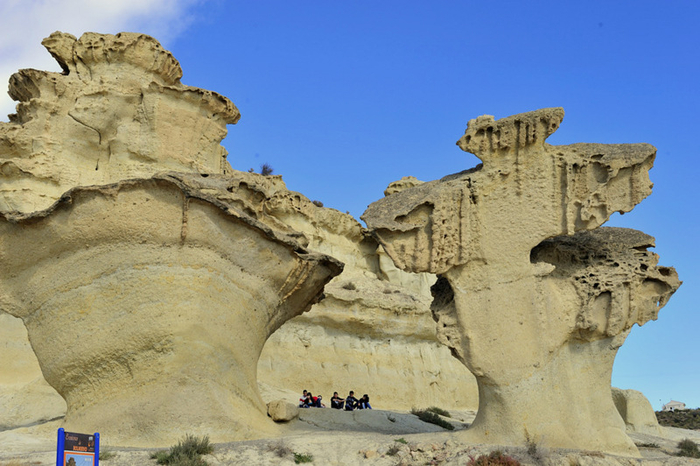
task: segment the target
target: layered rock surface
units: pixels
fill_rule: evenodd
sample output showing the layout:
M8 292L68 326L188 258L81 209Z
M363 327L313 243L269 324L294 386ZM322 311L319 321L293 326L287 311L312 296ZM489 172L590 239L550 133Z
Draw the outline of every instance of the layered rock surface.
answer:
M77 186L109 184L124 179L146 177L163 170L222 174L231 170L220 142L226 134L226 124L236 123L240 115L233 102L217 93L180 84L182 71L177 60L154 39L143 34L125 33L114 35L87 33L77 39L70 34L55 32L42 43L63 68L63 74L24 68L10 78L9 95L19 102L16 114L10 115L10 123L0 122L0 211L31 212L48 208L66 191Z
M558 128L563 116L563 109L546 109L497 120L487 116L471 120L459 146L481 158L483 164L473 169L393 193L371 205L362 217L399 268L414 272L429 272L442 275L434 288L433 314L438 322L438 336L475 375L479 386L479 411L474 423L465 435L480 443L521 444L529 438L557 447L595 449L629 455L638 454L610 397L610 378L614 356L633 324L652 320L680 284L674 269L657 266L657 256L647 251L654 239L642 233L617 229L595 230L614 212L627 212L652 191L648 176L656 151L648 144L604 145L600 144L548 145L544 140Z
M296 401L303 388L328 400L335 390L345 397L349 390L370 395L374 408L408 409L415 407L440 406L447 409L462 408L476 409L478 397L474 377L436 339L435 324L431 317L429 288L436 278L429 274L409 274L397 269L379 246L352 217L332 209L319 208L303 196L282 190L277 193L269 192L258 197L266 207L256 207L292 225L305 236L311 249L337 257L345 263L343 274L331 281L324 290L325 299L312 307L311 311L293 319L281 328L268 340L261 356L258 368L259 380L272 392L284 395L283 389L295 389L288 400Z
M307 310L321 295L324 284L343 269L338 262L323 255L307 252L296 242L235 209L217 202L187 183L185 178L176 175L129 181L103 187L76 188L65 195L52 209L20 217L4 216L0 221L0 259L3 279L0 285L0 308L23 319L46 380L62 395L68 407L64 425L69 430L101 429L117 442L163 443L180 436L184 424L218 439L249 438L274 432L256 386L257 361L264 342L285 321Z
M282 221L245 208L247 200L258 193L230 175L220 143L226 125L238 119L236 107L218 94L180 85L180 66L154 39L136 34L71 36L57 32L43 42L65 70L62 74L23 70L12 77L11 94L20 101L17 115L0 128L1 197L0 220L0 310L22 319L46 380L66 400L67 411L63 425L70 431L103 432L116 444L153 446L173 443L185 430L208 435L214 440L233 440L275 434L277 426L269 419L256 383L257 361L266 339L287 320L306 311L321 298L324 285L343 269L340 261L306 249L302 235Z

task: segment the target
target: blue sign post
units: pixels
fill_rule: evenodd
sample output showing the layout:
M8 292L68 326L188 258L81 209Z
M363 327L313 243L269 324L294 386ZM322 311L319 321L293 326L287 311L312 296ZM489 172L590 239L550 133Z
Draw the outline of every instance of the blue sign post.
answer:
M99 433L89 434L83 434L67 432L62 428L58 428L58 441L56 466L99 466L99 445L100 437Z

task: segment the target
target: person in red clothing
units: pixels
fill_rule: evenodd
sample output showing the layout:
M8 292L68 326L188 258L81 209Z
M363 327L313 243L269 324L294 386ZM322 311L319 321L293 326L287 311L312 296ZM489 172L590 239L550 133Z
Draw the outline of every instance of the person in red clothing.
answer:
M308 394L307 390L303 390L303 394L301 398L299 400L299 407L304 408L308 408L307 402Z

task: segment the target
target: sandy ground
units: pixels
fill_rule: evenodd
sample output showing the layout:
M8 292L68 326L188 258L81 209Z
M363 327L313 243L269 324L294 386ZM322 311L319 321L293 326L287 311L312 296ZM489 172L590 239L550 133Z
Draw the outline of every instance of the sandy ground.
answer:
M447 431L437 426L421 422L417 417L405 412L377 410L356 411L351 413L328 409L301 409L300 418L285 424L288 432L283 438L216 444L214 453L203 458L212 466L227 465L294 465L294 453L312 456L314 465L424 465L428 464L465 465L470 459L497 449L516 458L524 465L579 466L617 465L632 466L663 466L700 465L700 460L672 456L678 441L688 437L700 443L700 432L680 429L665 428L663 437L630 433L636 444L655 444L659 447L640 448L642 459L625 458L594 452L539 449L534 455L527 452L525 447L500 447L462 443L454 433L467 427L476 413L470 412L452 413L451 421L456 431ZM56 465L56 433L61 421L54 421L39 425L0 432L0 466ZM150 456L157 449L143 449L110 447L108 440L103 438L102 452L110 451L114 457L99 462L106 466L156 465Z

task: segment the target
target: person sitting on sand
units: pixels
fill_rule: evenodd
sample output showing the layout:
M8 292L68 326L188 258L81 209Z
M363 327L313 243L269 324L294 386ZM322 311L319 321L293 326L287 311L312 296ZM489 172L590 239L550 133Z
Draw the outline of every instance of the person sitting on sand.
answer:
M344 404L344 400L340 397L339 396L337 391L335 391L331 400L331 407L335 409L343 409Z
M349 411L353 411L356 407L357 402L358 402L357 398L354 397L354 391L351 390L348 397L346 398L345 403L345 410Z
M372 409L371 405L369 403L369 398L368 394L364 394L357 403L357 409Z

